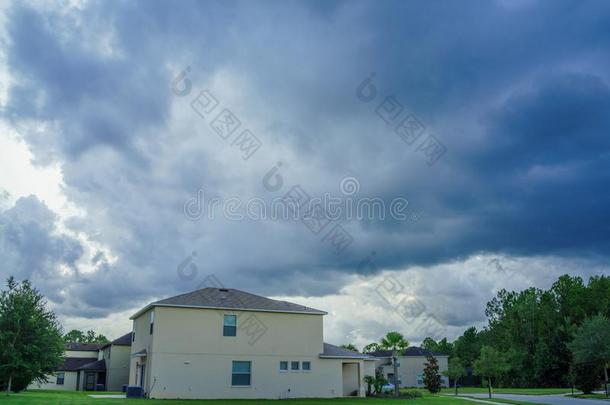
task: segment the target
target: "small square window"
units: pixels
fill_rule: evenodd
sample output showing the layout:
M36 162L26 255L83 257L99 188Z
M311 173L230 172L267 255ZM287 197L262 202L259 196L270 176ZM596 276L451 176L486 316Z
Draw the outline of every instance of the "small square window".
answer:
M284 372L288 371L288 361L280 361L279 364L279 368L280 372Z
M309 361L303 361L302 364L302 369L304 372L311 371L311 362Z
M64 385L64 381L65 375L64 373L57 373L56 376L56 384L59 385Z
M224 315L223 320L223 336L236 336L236 315Z
M293 371L297 371L301 368L299 366L299 362L297 361L292 361L291 364L291 370Z

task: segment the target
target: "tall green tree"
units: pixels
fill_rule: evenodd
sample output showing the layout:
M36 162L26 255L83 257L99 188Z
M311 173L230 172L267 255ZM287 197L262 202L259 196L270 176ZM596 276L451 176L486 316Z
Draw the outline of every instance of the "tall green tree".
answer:
M374 343L367 344L367 345L363 347L362 352L363 353L371 353L382 349L379 343L374 342Z
M351 343L347 343L349 344L344 344L340 346L343 348L351 351L358 352L358 351L357 347L353 344Z
M454 354L461 359L466 367L472 367L475 360L479 357L481 348L481 342L480 335L475 327L469 327L454 343Z
M79 330L73 329L67 333L63 336L64 342L69 343L109 343L109 340L102 334L96 334L96 332L92 330L89 330L85 333Z
M449 378L454 380L455 395L458 396L458 380L462 377L466 375L466 370L463 363L459 357L453 357L449 359L448 365L448 369L442 373Z
M394 331L387 333L385 337L381 339L380 344L381 348L387 350L392 350L392 359L394 376L394 380L393 382L394 386L395 396L399 396L398 362L397 361L398 352L406 349L409 345L409 343L404 337L401 333Z
M54 313L46 309L46 302L43 295L35 289L28 280L19 283L11 276L7 281L7 289L0 294L0 380L4 381L7 395L13 389L22 389L33 381L46 382L46 375L54 371L61 362L64 350L61 329ZM13 387L14 381L19 381L19 387Z
M426 357L426 361L424 365L423 376L423 380L425 388L431 393L434 394L440 392L441 386L441 376L439 373L439 368L437 359L433 355L429 354Z
M489 398L492 398L492 378L496 378L500 376L508 370L509 366L504 357L501 353L492 347L488 346L483 346L479 358L475 361L474 366L475 373L485 378L487 378Z
M607 366L610 362L610 321L605 316L600 314L586 319L575 334L574 339L569 345L573 355L574 363L583 367L588 367L599 370L603 369L605 377L604 381L608 382Z
M444 354L448 356L452 356L454 351L454 345L445 338L444 338L437 342L431 337L426 337L422 343L422 347L430 351L437 353Z

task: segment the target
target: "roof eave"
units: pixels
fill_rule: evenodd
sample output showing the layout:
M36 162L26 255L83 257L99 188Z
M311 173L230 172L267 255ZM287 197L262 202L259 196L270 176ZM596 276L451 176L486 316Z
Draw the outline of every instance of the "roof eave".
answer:
M150 309L154 307L186 308L199 309L209 309L218 310L239 311L258 312L279 313L289 313L293 314L316 315L327 315L328 313L324 311L300 311L278 310L259 309L251 308L233 308L229 307L209 306L182 305L174 304L169 304L151 303L130 317L129 319L133 320L141 315Z
M342 359L361 360L375 360L374 358L372 359L367 357L359 356L341 356L323 355L319 355L319 358L336 359Z

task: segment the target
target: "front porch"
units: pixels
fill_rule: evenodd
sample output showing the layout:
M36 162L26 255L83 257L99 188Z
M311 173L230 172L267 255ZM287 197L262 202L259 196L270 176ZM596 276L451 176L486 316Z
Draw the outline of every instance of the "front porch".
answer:
M77 380L77 390L88 391L106 391L106 369L105 360L99 360L85 365L78 369Z

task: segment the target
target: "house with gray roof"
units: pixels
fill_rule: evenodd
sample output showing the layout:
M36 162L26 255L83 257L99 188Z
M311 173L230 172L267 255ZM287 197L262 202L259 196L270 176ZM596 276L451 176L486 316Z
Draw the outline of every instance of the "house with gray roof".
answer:
M376 358L366 354L350 351L323 341L323 318L327 312L294 303L272 299L234 289L209 287L150 303L133 315L133 341L131 347L130 385L140 385L148 398L221 399L233 398L278 399L316 397L364 396L366 387L363 378L367 375L374 375Z
M400 387L415 387L419 388L424 387L423 376L426 360L426 356L431 355L437 359L441 376L442 386L448 387L449 382L447 376L442 376L442 372L448 370L448 355L440 353L432 352L424 348L413 346L397 353L396 358L392 357L392 350L379 350L368 354L376 358L376 362L375 367L381 371L384 376L389 382L394 383L396 380L394 376L394 361L398 362L398 382Z
M128 384L130 356L131 332L106 344L90 343L79 343L73 342L65 344L65 353L61 364L57 367L56 371L47 377L47 383L33 383L27 388L34 389L62 390L115 391L121 391L123 385Z

